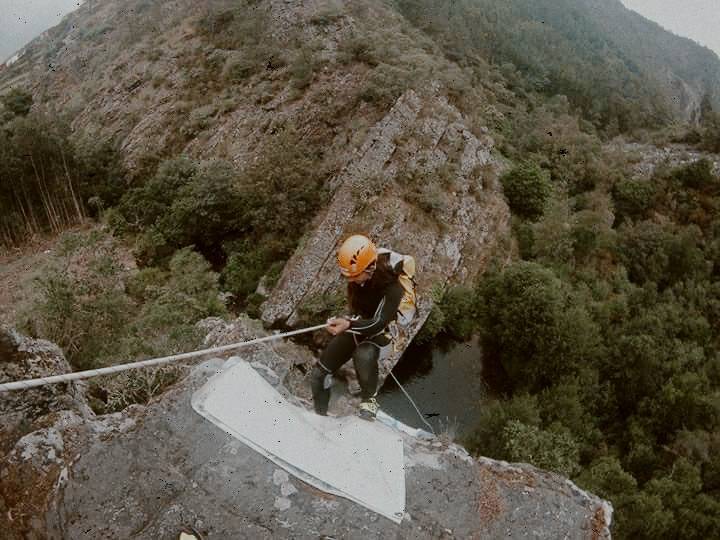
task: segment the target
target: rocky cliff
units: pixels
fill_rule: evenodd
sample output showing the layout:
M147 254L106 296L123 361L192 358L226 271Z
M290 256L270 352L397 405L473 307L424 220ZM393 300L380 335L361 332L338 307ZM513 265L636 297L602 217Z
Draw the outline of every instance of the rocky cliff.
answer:
M346 236L359 231L366 232L381 245L415 256L418 270L418 315L401 343L407 343L424 323L432 306L431 287L436 284L443 286L454 279L460 281L471 280L497 251L497 242L509 232L509 212L496 180L501 164L492 154L492 140L487 136L478 139L463 122L462 115L435 89L422 97L411 90L402 95L388 114L369 130L366 142L333 181L334 194L327 209L322 211L291 259L287 263L279 281L263 306L262 319L269 324L296 325L304 302L343 291L334 255L338 246ZM408 202L408 192L418 191L422 197L426 175L445 178L445 192L423 195L433 198L431 212L418 212L416 206ZM401 344L396 353L387 359L381 371L381 381L385 377L403 349Z
M450 98L448 62L436 62L432 45L403 34L401 17L382 2L363 2L346 10L333 1L271 0L255 18L270 48L259 71L245 75L243 48L222 46L206 5L188 0L157 2L127 0L89 3L37 41L0 78L0 89L15 86L30 87L37 102L69 113L75 130L97 139L115 138L121 144L128 167L141 175L145 159L186 153L198 159L222 158L243 170L282 126L293 124L304 139L322 143L321 169L330 195L327 207L319 212L261 310L266 325L291 326L302 324L302 309L340 290L333 255L338 242L349 232L366 231L382 245L415 256L419 269L420 311L404 342L413 337L432 308L431 287L474 278L493 257L505 258L502 240L509 227L509 214L496 182L503 165L486 130L463 114ZM450 538L539 537L608 538L612 507L558 476L529 467L473 458L449 441L406 438L407 515L399 527L351 503L317 491L292 478L195 414L189 406L191 394L224 363L216 358L196 368L167 393L147 406L131 406L121 413L97 417L88 408L82 383L0 396L0 530L10 538L175 538L181 524L191 524L212 538ZM308 349L285 342L244 350L242 356L279 388L309 405L309 389L305 376L314 359ZM0 382L70 370L55 346L3 332ZM390 29L402 44L381 44L382 53L410 64L416 84L410 90L390 77L377 83L378 73L396 73L369 68L376 59L342 63L342 54L362 56L368 52L354 48L352 36L371 27ZM239 341L265 333L260 323L241 319L233 323L204 321L208 346ZM336 392L330 409L337 414L352 414L356 403L346 392ZM352 383L352 370L337 377L341 388ZM383 365L383 378L397 358L397 353ZM300 43L308 46L278 59Z
M70 389L67 399L50 400L40 416L29 415L23 431L3 431L0 458L0 523L4 538L130 538L175 539L181 527L189 524L211 538L518 538L526 537L587 539L608 538L612 509L608 503L581 490L565 478L524 465L472 458L463 449L444 439L421 439L404 434L407 508L399 526L349 501L323 493L294 478L195 413L190 407L190 395L213 374L223 368L224 360L213 359L198 365L163 397L145 406L132 406L121 413L97 417L87 413L82 387ZM310 391L298 366L309 359L307 351L288 342L258 345L242 352L242 361L248 361L281 391L292 388L301 404ZM48 344L14 335L4 348L0 380L63 370L63 356ZM231 324L213 319L203 322L210 343L258 336L263 333L256 322L240 319ZM36 394L3 395L3 420L38 404ZM30 360L44 350L45 369ZM69 389L52 387L42 391L62 394ZM335 410L342 413L344 405L336 402Z
M642 177L650 177L657 168L662 165L672 168L679 167L703 159L707 159L712 163L715 174L720 174L720 154L709 154L683 144L671 144L660 147L649 144L631 143L612 144L611 147L622 150L629 158L632 164L633 176L637 178Z

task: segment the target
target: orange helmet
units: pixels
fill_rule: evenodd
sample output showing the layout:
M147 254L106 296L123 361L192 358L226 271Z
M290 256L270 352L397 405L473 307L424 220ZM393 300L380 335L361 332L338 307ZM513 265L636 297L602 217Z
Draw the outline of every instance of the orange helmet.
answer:
M342 275L346 277L354 277L359 275L377 260L377 249L374 243L370 239L363 235L353 235L346 239L338 250L338 261Z

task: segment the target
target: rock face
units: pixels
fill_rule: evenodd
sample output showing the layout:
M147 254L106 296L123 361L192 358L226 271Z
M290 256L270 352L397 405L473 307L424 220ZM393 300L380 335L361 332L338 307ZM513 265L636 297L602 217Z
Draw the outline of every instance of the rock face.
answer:
M424 323L432 307L431 287L436 284L443 286L454 279L465 280L481 271L500 239L509 230L509 212L495 180L501 165L492 155L492 140L488 137L479 139L466 127L460 114L435 88L422 96L411 90L400 97L388 114L371 129L364 144L356 155L333 181L334 195L327 209L315 220L314 225L285 267L281 278L263 306L262 320L269 325L285 324L295 327L300 320L299 312L304 303L332 294L343 294L334 253L344 238L358 232L366 232L381 246L412 255L416 258L419 300L418 315L392 355L381 367L380 379L384 379L398 359L405 345ZM445 193L423 191L428 186L412 184L440 177L446 179ZM418 212L417 207L407 202L414 194L414 190L419 190L422 204L433 205L429 213Z
M59 461L67 447L61 433L62 427L69 422L79 423L94 416L85 399L84 385L76 383L66 383L6 394L0 393L0 509L3 537L16 533L27 533L29 538L43 538L45 527L38 519L51 506L55 485L62 471ZM28 338L5 326L0 326L0 383L66 373L71 370L60 349L53 343ZM40 531L37 535L30 531Z
M71 411L57 412L48 417L46 426L24 436L0 461L0 523L4 538L119 538L176 539L181 526L191 525L209 538L522 538L526 537L587 539L608 538L612 509L609 504L581 490L562 477L527 466L470 457L463 449L442 439L418 439L405 434L406 514L400 526L344 499L328 495L302 483L196 414L189 405L192 393L223 366L223 360L215 359L202 363L165 395L145 407L133 406L118 414L86 419ZM242 350L242 360L249 361L283 393L303 379L293 360L305 350L291 343L272 342ZM254 323L241 319L228 326L215 319L204 322L212 340L222 336L255 337L262 332Z
M0 415L2 419L0 426L0 454L7 452L21 436L30 431L46 415L55 411L68 410L85 417L94 416L85 399L83 383L66 383L58 385L51 385L17 393L0 394ZM71 369L62 352L56 345L48 341L31 339L21 335L9 327L0 326L0 382L5 382L68 373Z
M648 144L632 143L625 143L619 147L633 159L634 177L650 177L657 167L664 164L674 168L697 161L704 158L708 159L713 163L715 174L720 174L720 155L705 153L684 145L676 144L660 147Z
M495 181L501 166L485 129L470 124L448 100L441 83L403 93L392 106L373 107L361 98L363 88L372 88L372 72L363 62L337 63L339 47L356 30L380 20L398 30L406 23L399 13L382 2L363 2L358 10L329 1L268 0L257 5L274 37L289 50L294 44L289 35L309 44L318 67L308 87L299 92L287 67L262 70L262 74L230 83L223 72L242 51L219 48L203 33L201 20L214 10L235 5L218 1L207 5L187 0L156 2L128 0L121 2L88 2L60 25L29 46L25 55L0 78L0 85L30 87L37 102L47 101L71 114L74 129L98 140L117 138L130 169L144 175L143 159L185 153L197 159L224 158L243 171L282 125L295 125L307 140L322 141L323 161L317 166L328 174L327 188L333 195L328 207L318 215L264 306L261 318L268 324L297 326L303 305L342 291L334 263L334 252L343 237L352 232L367 232L383 246L415 256L418 266L419 312L413 326L401 337L395 354L382 365L382 380L431 310L430 286L469 279L483 270L498 241L509 228L510 215ZM418 43L414 53L428 55ZM53 59L49 70L45 57Z

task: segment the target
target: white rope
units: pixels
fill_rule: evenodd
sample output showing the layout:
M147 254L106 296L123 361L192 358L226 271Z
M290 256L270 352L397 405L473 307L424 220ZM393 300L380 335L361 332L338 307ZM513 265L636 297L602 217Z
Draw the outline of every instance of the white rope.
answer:
M427 422L418 408L415 403L399 382L392 372L390 372L391 377L394 379L398 386L402 391L411 403L417 412L420 418L430 430L433 435L437 436L432 426Z
M213 353L217 353L267 341L274 340L326 328L326 323L308 328L272 335L243 342L180 354L102 368L52 376L0 384L0 393L14 390L27 389L40 386L77 380L116 373L128 370L164 364L179 360Z
M54 384L112 374L133 369L165 364L179 360L235 349L264 342L271 341L291 336L326 328L326 323L307 328L258 338L249 341L168 356L136 362L65 374L18 381L0 384L0 392L5 392L32 388L50 384ZM416 410L420 418L435 436L434 429L425 419L413 400L396 378L392 372L389 372L392 378Z

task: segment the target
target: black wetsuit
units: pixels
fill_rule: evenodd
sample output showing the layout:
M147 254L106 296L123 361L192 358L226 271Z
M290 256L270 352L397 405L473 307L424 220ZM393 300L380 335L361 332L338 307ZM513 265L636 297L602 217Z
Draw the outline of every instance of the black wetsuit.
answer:
M335 372L352 357L360 386L362 399L366 400L375 395L377 391L378 375L378 360L381 348L389 344L392 340L385 334L389 324L396 319L398 308L404 294L404 289L397 279L381 281L376 272L371 279L362 284L353 283L348 286L354 288L355 308L355 315L348 330L333 337L321 354L319 362L312 370L311 380L315 411L324 416L327 412L330 395L330 388L325 388L324 381L326 376ZM378 259L378 266L383 265L387 268L387 259L381 255Z

